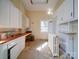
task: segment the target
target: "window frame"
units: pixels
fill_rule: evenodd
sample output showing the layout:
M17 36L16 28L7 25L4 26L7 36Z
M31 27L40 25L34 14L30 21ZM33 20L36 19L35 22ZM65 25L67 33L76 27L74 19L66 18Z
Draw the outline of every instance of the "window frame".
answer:
M41 20L40 23L40 31L43 32L48 32L48 21L46 20ZM42 23L43 21L43 25L41 25ZM46 21L47 23L45 26Z

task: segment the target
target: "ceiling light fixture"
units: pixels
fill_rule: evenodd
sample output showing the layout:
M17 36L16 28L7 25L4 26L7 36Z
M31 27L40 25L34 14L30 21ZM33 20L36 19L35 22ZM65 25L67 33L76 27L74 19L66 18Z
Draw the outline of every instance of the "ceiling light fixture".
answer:
M51 11L48 11L48 15L52 14L51 13Z
M48 15L52 15L53 14L52 9L49 9L47 13Z
M47 4L48 2L48 0L30 0L31 4Z

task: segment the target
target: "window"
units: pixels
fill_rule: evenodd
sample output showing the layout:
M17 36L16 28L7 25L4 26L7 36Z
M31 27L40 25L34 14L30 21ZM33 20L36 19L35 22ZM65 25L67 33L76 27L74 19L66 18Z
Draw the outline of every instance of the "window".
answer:
M41 21L41 32L48 32L48 21Z

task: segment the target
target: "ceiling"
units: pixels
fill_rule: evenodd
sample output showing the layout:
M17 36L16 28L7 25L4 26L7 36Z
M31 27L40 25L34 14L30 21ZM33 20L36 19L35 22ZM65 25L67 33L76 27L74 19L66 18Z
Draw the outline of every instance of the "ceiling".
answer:
M53 10L58 0L22 0L25 6L26 10L33 11L47 11L48 9L52 9Z

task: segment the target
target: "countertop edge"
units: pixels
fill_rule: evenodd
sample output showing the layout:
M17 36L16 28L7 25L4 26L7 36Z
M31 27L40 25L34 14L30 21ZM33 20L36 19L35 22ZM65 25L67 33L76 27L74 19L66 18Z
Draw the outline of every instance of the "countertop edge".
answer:
M3 40L0 40L0 44L4 44L8 42L16 39L25 35L26 36L30 35L31 34L33 33L24 33L20 35L19 36L7 38Z

